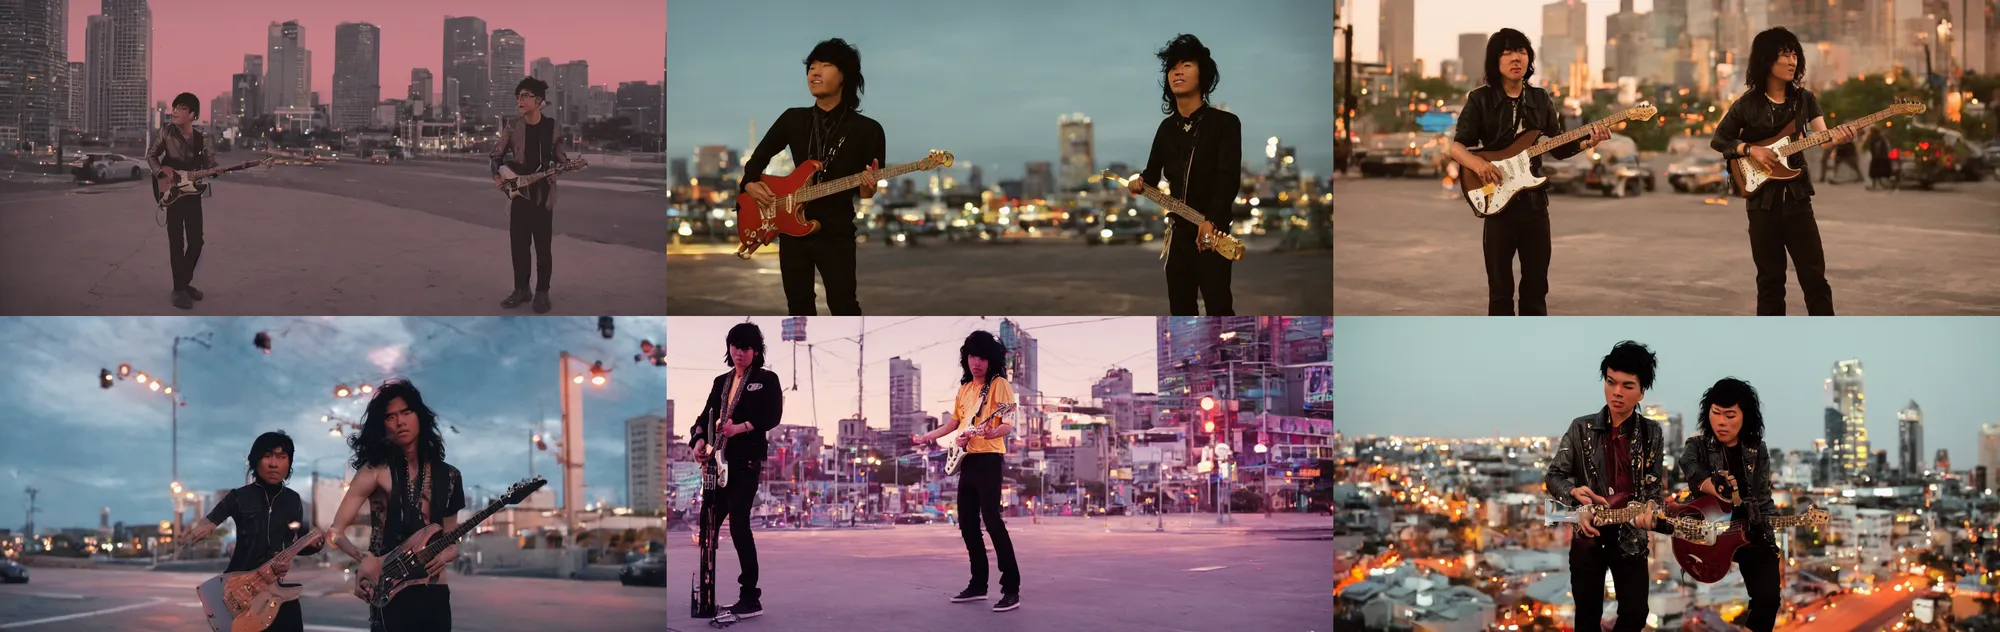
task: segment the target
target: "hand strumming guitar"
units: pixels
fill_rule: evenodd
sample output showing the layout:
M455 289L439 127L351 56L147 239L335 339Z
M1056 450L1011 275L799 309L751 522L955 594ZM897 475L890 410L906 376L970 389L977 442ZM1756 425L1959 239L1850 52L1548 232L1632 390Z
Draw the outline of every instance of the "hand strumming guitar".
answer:
M749 195L756 203L759 207L766 208L771 207L777 200L776 196L772 193L768 186L761 182L753 182L745 186L743 193Z
M1142 195L1144 192L1145 182L1141 179L1135 178L1128 181L1128 188L1132 195Z
M1588 509L1593 505L1602 507L1610 505L1608 500L1598 495L1587 486L1580 486L1573 489L1570 494L1580 505L1585 506L1586 512L1583 519L1578 522L1579 530L1587 537L1598 537L1601 533L1590 523Z

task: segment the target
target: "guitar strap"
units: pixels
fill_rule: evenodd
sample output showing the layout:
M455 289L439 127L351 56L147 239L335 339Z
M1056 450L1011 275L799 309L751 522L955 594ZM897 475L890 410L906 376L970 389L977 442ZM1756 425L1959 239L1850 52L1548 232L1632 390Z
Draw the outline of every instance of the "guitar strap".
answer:
M812 106L812 117L813 128L809 138L807 156L808 160L818 160L822 165L822 169L813 175L813 184L818 184L824 181L828 171L827 167L843 146L846 138L847 115L852 109L842 105L837 116L821 112L817 106Z
M1189 143L1190 147L1189 155L1182 175L1181 200L1188 203L1189 208L1193 208L1191 198L1192 162L1198 145L1200 117L1189 119L1184 130L1190 133ZM1160 257L1163 263L1163 269L1166 267L1172 247L1175 224L1175 217L1169 214L1165 234L1165 238Z

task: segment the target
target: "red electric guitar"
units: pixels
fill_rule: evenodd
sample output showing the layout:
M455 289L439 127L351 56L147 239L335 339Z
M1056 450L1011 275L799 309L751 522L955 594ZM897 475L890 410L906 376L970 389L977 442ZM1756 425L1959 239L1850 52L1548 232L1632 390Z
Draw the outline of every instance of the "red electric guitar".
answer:
M1669 503L1661 519L1673 527L1673 551L1676 559L1687 574L1704 583L1715 583L1729 573L1736 549L1745 543L1745 522L1730 519L1735 506L1719 498L1699 493L1693 501L1686 504ZM1822 509L1810 506L1805 513L1769 517L1772 527L1780 529L1805 525L1816 526L1825 524L1831 516Z
M786 176L767 176L760 179L778 199L770 208L762 208L750 195L740 194L737 198L737 229L739 240L738 258L748 259L759 248L772 242L781 233L799 237L809 235L820 228L819 222L804 218L803 209L807 202L859 187L865 183L861 173L811 185L813 175L824 167L818 160L807 160ZM922 160L880 168L876 174L879 179L894 178L914 172L952 166L954 159L950 152L934 150Z

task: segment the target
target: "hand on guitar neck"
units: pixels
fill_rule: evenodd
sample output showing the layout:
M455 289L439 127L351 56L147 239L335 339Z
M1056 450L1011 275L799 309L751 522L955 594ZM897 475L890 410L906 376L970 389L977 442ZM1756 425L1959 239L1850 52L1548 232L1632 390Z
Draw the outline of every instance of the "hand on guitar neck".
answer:
M1213 250L1213 244L1217 241L1218 233L1213 223L1204 219L1198 223L1198 232L1196 243L1198 251ZM1136 196L1143 196L1147 188L1146 182L1138 178L1131 178L1127 183L1129 192Z

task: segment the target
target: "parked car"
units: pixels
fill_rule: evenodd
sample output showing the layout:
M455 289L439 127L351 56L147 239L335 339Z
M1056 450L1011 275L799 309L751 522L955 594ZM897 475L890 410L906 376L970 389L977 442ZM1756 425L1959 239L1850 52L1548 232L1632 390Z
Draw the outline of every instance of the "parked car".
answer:
M1110 221L1103 221L1104 218L1093 218L1091 222L1081 233L1087 245L1130 243L1139 244L1149 242L1156 238L1156 230L1151 219L1131 214L1120 214Z
M1724 163L1720 155L1699 155L1674 163L1669 167L1668 181L1675 191L1683 193L1723 193L1731 186L1729 177L1724 168Z
M622 569L620 575L621 585L640 585L665 587L666 583L665 554L663 550L648 554L625 565Z
M929 524L935 521L929 514L917 513L904 513L896 516L893 521L896 524Z
M85 155L82 164L75 168L72 172L78 182L111 182L123 180L136 180L144 178L150 171L150 165L143 160L113 153L91 153Z
M29 573L27 567L10 560L0 559L0 583L29 583Z
M1579 190L1584 184L1584 176L1592 166L1587 154L1580 153L1565 160L1557 160L1545 155L1542 162L1541 175L1546 180L1545 189L1551 193L1565 193Z
M1593 162L1591 169L1586 173L1584 183L1586 187L1600 191L1606 196L1618 197L1635 196L1643 192L1656 190L1656 178L1651 169L1643 164L1634 153L1618 158L1600 155L1602 159Z

